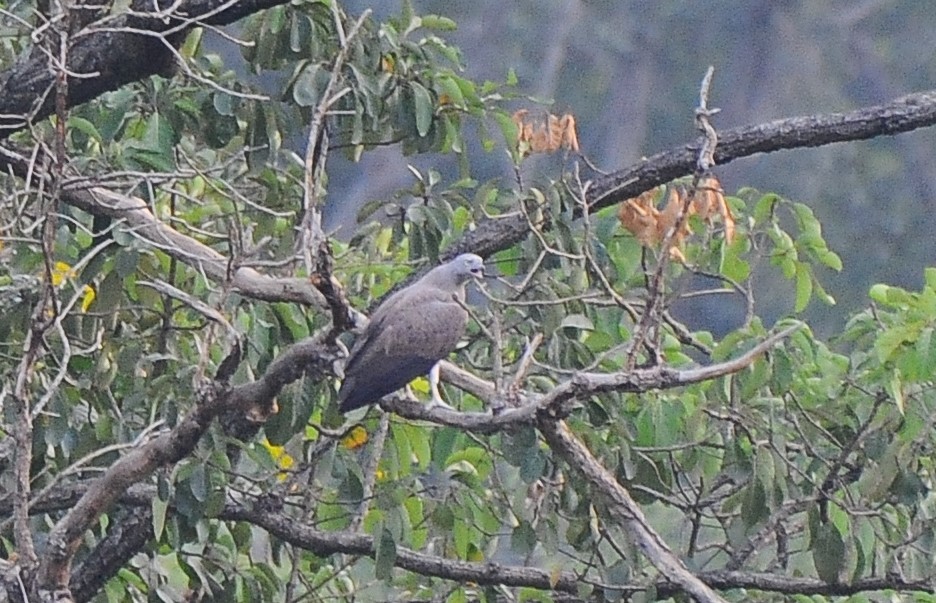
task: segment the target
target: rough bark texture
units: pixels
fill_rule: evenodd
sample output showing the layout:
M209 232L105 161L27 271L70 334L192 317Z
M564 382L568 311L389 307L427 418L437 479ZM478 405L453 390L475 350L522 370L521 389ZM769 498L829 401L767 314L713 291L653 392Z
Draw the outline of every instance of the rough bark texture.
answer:
M67 65L69 71L83 77L70 77L68 85L68 105L75 106L129 83L172 70L175 61L172 47L178 45L190 29L202 22L215 25L224 25L261 10L285 3L285 0L196 0L184 1L171 13L153 13L153 2L137 0L133 3L136 14L124 16L103 23L93 24L74 34ZM25 127L27 121L35 122L52 115L54 108L54 72L45 53L34 51L23 55L23 59L0 75L0 140ZM171 2L162 2L167 8Z

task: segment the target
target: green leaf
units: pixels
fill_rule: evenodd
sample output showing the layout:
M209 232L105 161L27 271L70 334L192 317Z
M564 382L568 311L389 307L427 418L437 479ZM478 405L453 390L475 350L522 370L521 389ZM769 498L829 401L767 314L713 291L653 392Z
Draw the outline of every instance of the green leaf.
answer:
M932 290L936 290L936 267L928 267L924 269L924 275L926 287Z
M505 81L506 85L509 86L514 87L518 85L518 78L515 69L511 67L508 69L507 74Z
M292 95L294 100L299 106L308 107L315 106L318 102L321 94L325 87L323 80L326 82L329 75L318 63L308 63L298 76L293 86Z
M525 556L532 553L538 541L536 534L531 524L524 519L513 531L511 535L511 549L518 554Z
M887 302L887 295L889 288L891 287L885 284L879 283L872 286L869 292L869 297L874 301L882 304Z
M161 538L165 527L165 521L169 503L165 500L159 497L154 497L152 500L153 522L153 532L154 536L157 541Z
M774 212L777 204L783 200L780 197L772 192L764 195L756 202L753 214L755 224L760 225L764 224L770 219Z
M749 529L769 517L770 513L767 503L767 495L764 483L759 479L754 479L747 489L742 499L741 510L741 519Z
M794 311L797 313L802 312L807 306L811 297L813 288L812 273L808 264L802 263L797 263L796 272L796 294Z
M794 211L798 219L800 230L807 239L822 241L821 232L821 225L815 216L811 208L807 205L800 203L793 203Z
M841 258L836 253L826 249L817 252L817 256L821 263L829 268L839 272L843 269L843 264Z
M412 528L412 533L410 545L417 550L423 548L429 533L428 526L424 520L424 509L423 500L417 496L410 496L404 500L404 505L409 523Z
M593 322L586 316L582 314L570 314L563 318L560 324L560 328L564 328L567 327L582 330L593 331L595 327Z
M208 490L206 470L204 464L198 463L194 465L189 481L189 486L194 498L200 502L204 502L208 495Z
M102 142L102 137L98 130L93 123L86 119L72 115L68 117L67 124L67 128L71 130L76 130L99 142Z
M844 541L838 529L831 523L820 524L812 540L812 552L814 565L819 578L830 584L839 583L846 566L846 550Z
M893 399L896 406L901 415L905 415L905 405L902 382L902 381L899 369L892 372L891 379L886 384L887 391Z
M379 531L375 544L375 576L381 580L388 580L392 578L392 573L397 556L397 552L396 543L389 529L382 527Z
M416 81L409 83L413 93L414 111L417 131L420 137L425 137L428 133L431 127L434 113L434 105L431 93L423 86Z
M441 88L443 93L449 97L449 102L455 106L462 107L465 105L465 99L459 86L455 80L455 76L446 74L438 77L436 80L438 84Z
M457 29L457 25L455 21L449 18L432 14L421 16L421 25L423 28L441 31L453 31Z
M531 484L542 477L546 471L546 458L538 449L534 449L522 459L520 470L520 477L524 483Z
M722 250L721 265L720 269L722 274L736 282L741 282L746 280L750 275L750 264L740 256L748 250L749 241L743 237L738 237L729 245L723 246Z

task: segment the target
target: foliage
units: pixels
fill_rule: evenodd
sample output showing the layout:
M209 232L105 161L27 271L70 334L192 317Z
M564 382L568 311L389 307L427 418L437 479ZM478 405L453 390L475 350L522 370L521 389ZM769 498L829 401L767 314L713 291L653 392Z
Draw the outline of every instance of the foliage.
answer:
M250 415L253 432L245 437L216 421L181 459L170 458L81 534L75 573L91 572L108 537L136 511L146 512L146 541L87 596L95 601L466 600L549 600L557 591L604 600L651 600L672 588L595 482L544 436L541 421L565 422L595 459L642 506L650 524L696 577L714 582L717 569L776 575L790 590L763 588L742 580L717 587L728 600L772 600L771 592L832 595L867 580L897 578L885 587L922 592L933 577L931 376L936 368L936 270L919 293L881 284L834 342L820 341L807 326L720 377L636 385L596 385L599 379L730 364L773 332L757 315L751 283L769 271L781 275L796 293L790 317L814 303L835 303L820 281L824 269L844 269L808 205L747 188L719 200L720 228L698 212L679 233L679 263L659 248L645 247L620 225L618 207L590 212L585 168L566 155L552 180L516 178L530 153L506 100L526 102L510 83L477 83L463 76L460 53L441 36L455 25L443 16L414 14L410 7L384 22L349 17L331 2L306 1L265 9L244 24L245 58L253 73L282 75L275 94L247 84L192 31L182 48L187 67L171 79L156 77L107 94L69 111L65 124L68 170L41 182L3 175L8 200L0 206L0 400L4 400L4 463L24 458L12 443L24 414L30 419L32 517L26 525L39 546L76 500L49 496L68 486L85 493L101 474L206 405L205 383L224 371L235 341L245 342L230 385L257 383L290 350L326 333L338 319L323 306L265 297L236 280L240 270L319 283L333 276L352 306L363 310L488 219L519 213L528 217L529 236L487 259L500 278L487 284L456 364L499 388L493 397L447 385L447 400L461 411L453 420L431 414L417 421L373 411L351 422L337 412L333 373L312 367L276 394L276 409ZM456 181L412 167L413 185L394 199L402 211L383 220L381 199L363 210L350 241L331 241L333 268L305 258L306 216L320 211L328 175L308 168L339 148L352 159L388 143L404 153L455 157L461 171ZM223 258L222 279L200 259L90 202L84 206L49 196L46 182L72 193L107 189L140 199L155 219ZM738 327L723 336L684 326L669 311L680 299L733 296L745 301ZM477 418L490 403L542 404L571 383L588 389L573 405L501 428L465 429L457 421ZM473 178L465 141L478 131L486 151L509 154L518 172L484 183ZM549 575L549 586L480 580L487 568L537 567ZM55 146L57 118L16 135L17 150ZM324 147L313 136L300 156L296 136L321 120L328 124ZM5 471L0 480L10 513L24 487ZM2 535L7 558L24 545L11 520ZM474 578L446 579L454 561L473 562ZM443 569L415 568L411 552L422 551ZM672 183L694 198L698 178ZM795 590L798 577L814 578L811 589ZM280 532L263 522L288 519Z

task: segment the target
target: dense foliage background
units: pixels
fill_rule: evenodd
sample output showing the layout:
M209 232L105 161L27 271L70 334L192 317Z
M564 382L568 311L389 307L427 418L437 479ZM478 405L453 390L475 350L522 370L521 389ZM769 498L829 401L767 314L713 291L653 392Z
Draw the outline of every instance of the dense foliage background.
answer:
M677 35L692 22L681 2L657 3L658 20L644 26L620 16L635 7L545 3L462 7L467 29L502 44L458 50L453 15L431 3L373 14L367 6L318 1L190 2L162 6L23 3L4 6L0 114L3 201L0 205L0 500L3 600L107 601L542 600L870 600L881 595L927 602L933 578L933 374L936 369L936 269L922 267L871 286L881 269L865 251L883 238L866 234L867 215L878 212L904 225L902 244L925 245L925 221L906 217L932 176L918 155L926 132L886 141L854 142L914 130L936 122L936 93L855 99L855 104L888 103L828 116L838 92L773 96L760 89L783 55L765 35L740 69L718 67L705 108L699 83L725 37L703 27L696 36ZM475 313L464 342L443 369L451 412L397 397L349 418L336 411L335 392L346 347L384 294L430 266L465 250L484 255L492 275L469 295ZM859 50L872 41L887 4L869 2L847 14L789 3L753 3L724 21L733 28L755 18L806 48L813 37L787 24L794 16L849 21ZM716 125L715 165L766 151L796 149L737 167L704 165L703 141L688 125L696 115ZM915 180L868 190L842 184L888 171ZM829 219L827 200L856 201L861 220ZM805 148L848 141L826 164ZM727 127L802 112L813 117L731 129ZM896 20L914 32L923 18L904 7ZM853 312L822 321L836 298ZM622 72L600 56L625 57L633 75ZM628 120L615 108L631 99L636 110ZM660 66L690 56L664 79ZM575 65L604 68L576 78ZM589 30L586 15L606 24Z

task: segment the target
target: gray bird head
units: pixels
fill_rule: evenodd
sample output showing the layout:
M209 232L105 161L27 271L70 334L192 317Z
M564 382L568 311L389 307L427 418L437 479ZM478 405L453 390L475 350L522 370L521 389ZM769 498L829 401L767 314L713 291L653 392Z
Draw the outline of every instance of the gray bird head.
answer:
M484 276L484 265L483 260L480 256L470 253L466 253L458 256L450 262L454 271L460 282L465 282L471 278L480 278Z
M441 287L454 289L463 285L472 278L480 278L484 276L484 264L481 257L474 254L466 253L458 256L452 260L433 269L424 276L422 281Z

